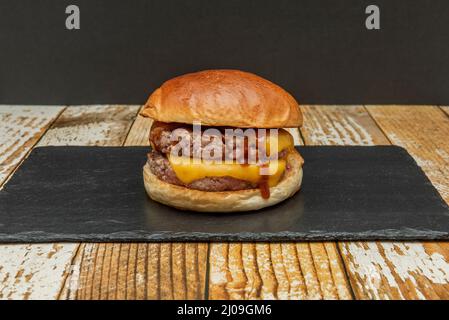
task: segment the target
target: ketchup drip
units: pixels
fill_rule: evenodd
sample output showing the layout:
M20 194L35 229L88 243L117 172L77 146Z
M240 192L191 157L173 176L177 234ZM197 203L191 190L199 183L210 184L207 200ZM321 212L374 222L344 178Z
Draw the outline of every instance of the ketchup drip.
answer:
M270 190L268 184L268 177L266 176L262 176L262 180L259 182L259 186L262 198L267 199L269 199L270 195Z

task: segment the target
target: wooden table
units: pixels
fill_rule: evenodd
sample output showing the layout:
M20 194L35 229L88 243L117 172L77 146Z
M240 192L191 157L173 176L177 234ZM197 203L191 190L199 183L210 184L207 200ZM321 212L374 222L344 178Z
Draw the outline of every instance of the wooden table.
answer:
M0 245L0 299L254 299L449 299L449 242L304 242L299 243L168 243L69 243ZM427 106L311 106L301 106L305 117L305 126L295 133L296 143L311 145L364 145L393 144L405 147L423 169L445 200L449 202L449 107ZM33 147L49 145L96 145L100 146L147 145L150 120L137 117L140 106L105 105L97 106L0 106L0 185L5 183Z

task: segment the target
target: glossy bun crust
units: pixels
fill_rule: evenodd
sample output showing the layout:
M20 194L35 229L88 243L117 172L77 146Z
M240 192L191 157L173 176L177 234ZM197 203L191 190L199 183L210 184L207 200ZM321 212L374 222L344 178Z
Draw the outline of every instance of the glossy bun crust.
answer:
M259 189L253 189L236 191L214 192L208 192L191 189L167 183L159 179L151 173L148 163L145 165L143 171L145 188L150 198L156 201L179 209L203 212L231 212L255 210L274 205L292 196L300 189L303 173L302 169L303 159L295 149L293 149L287 156L287 161L289 168L285 173L281 181L274 187L270 187L270 195L269 199L262 199Z
M290 94L280 87L269 81L251 73L234 70L208 70L180 76L167 81L151 95L140 114L164 122L175 122L191 124L198 120L202 125L215 126L224 126L248 128L268 128L297 127L302 124L302 115L297 102Z

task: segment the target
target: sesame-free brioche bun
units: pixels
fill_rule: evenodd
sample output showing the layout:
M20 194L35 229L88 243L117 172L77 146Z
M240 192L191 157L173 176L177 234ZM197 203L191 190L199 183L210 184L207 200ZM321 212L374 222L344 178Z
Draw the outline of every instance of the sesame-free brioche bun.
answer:
M301 126L303 119L298 103L290 94L280 87L269 81L251 73L234 70L208 70L180 76L167 81L162 86L152 93L140 114L164 122L174 122L192 124L196 122L209 126L225 126L247 128L276 128Z
M255 210L274 205L294 195L300 189L303 173L302 167L303 159L294 148L287 155L287 162L289 169L285 171L284 175L280 182L275 186L270 188L270 196L267 200L261 197L261 193L259 189L252 189L236 191L210 192L191 189L165 182L157 178L151 171L148 164L145 165L143 171L145 189L150 198L160 203L180 209L203 212L230 212Z

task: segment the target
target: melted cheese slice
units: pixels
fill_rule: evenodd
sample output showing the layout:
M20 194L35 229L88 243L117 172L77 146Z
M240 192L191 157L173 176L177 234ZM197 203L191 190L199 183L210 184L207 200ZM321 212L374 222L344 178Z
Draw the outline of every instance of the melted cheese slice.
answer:
M269 130L267 130L266 143L266 147L267 155L271 155L271 146L273 145L278 153L285 149L289 148L294 146L294 140L290 133L283 129L279 129L281 130L278 130L277 141L277 147L276 144L276 140L275 142L276 137L274 136L269 135ZM272 153L275 154L276 152Z
M184 157L170 157L169 160L172 167L176 175L183 183L188 184L196 180L208 177L222 177L227 176L257 184L261 179L260 166L253 164L244 165L236 163L215 163L211 161L194 161L190 158ZM268 185L271 187L276 185L279 181L286 168L286 161L282 159L270 161L266 168L268 172Z
M260 165L254 164L247 164L243 165L238 163L227 163L199 160L197 159L193 160L188 157L169 156L169 160L170 164L179 180L186 184L188 184L196 180L208 177L222 177L227 176L257 184L262 178ZM278 183L286 169L286 161L282 159L271 160L265 168L263 174L268 176L267 182L269 187L273 187ZM280 152L285 149L293 147L294 143L293 138L287 131L281 129L278 133L277 152ZM267 155L271 154L271 145L276 145L274 140L276 136L267 136L266 143Z

